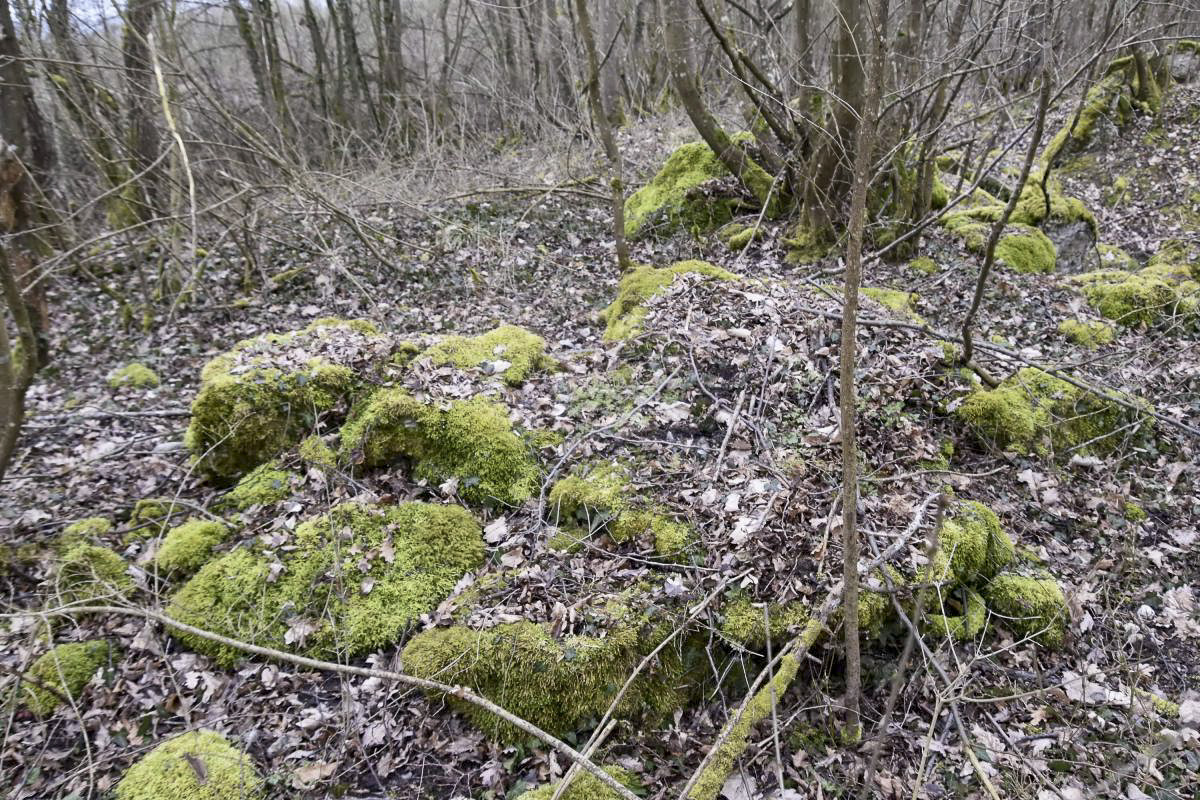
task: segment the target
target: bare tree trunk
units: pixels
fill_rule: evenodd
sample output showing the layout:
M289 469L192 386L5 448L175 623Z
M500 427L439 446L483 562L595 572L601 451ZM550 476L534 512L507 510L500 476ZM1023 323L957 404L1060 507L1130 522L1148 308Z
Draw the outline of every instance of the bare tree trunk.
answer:
M995 251L1001 235L1019 201L1022 189L1027 182L1040 145L1051 94L1052 70L1052 31L1043 29L1041 84L1032 133L1020 176L1001 215L993 224L986 244L984 261L977 279L971 304L963 319L961 330L963 346L960 362L969 366L973 357L972 329L975 317L981 304L987 281L994 263ZM1048 1L1043 8L1048 27L1051 12Z
M610 181L612 200L614 238L619 271L624 272L632 267L625 235L623 167L621 154L613 134L611 118L606 112L599 77L600 67L594 35L586 0L575 0L580 35L586 49L589 68L587 87L592 119L598 130L611 170Z
M327 77L329 73L329 62L323 35L314 9L311 0L303 0L304 12L304 24L308 31L314 59L314 81L316 85L322 117L329 118L332 110L329 102L327 86Z
M263 57L253 21L249 13L240 0L228 0L228 6L243 44L257 91L265 112L272 113L276 105L271 100Z
M662 25L664 33L666 56L669 62L672 84L694 127L722 163L766 209L768 216L777 216L780 208L778 194L774 192L774 179L728 136L705 106L687 58L690 42L683 25L684 18L680 0L665 0L661 7Z
M131 164L136 175L135 182L141 191L139 201L133 205L140 220L146 221L160 213L160 172L153 166L158 156L159 138L149 112L155 106L155 95L152 85L152 73L148 58L147 37L157 11L158 0L130 0L125 9L123 48L124 75L127 95L126 108L126 128Z
M856 390L855 381L857 308L862 275L862 257L868 188L870 184L878 110L884 80L886 43L884 28L888 14L888 0L880 0L874 23L873 60L867 95L862 106L862 117L858 128L853 162L839 365L840 420L843 472L842 489L843 579L844 584L843 613L844 644L846 657L845 725L846 739L856 742L861 736L860 712L861 672L858 614L859 577L858 572L859 548L857 525L858 479L856 432ZM865 24L858 27L863 35L869 31Z

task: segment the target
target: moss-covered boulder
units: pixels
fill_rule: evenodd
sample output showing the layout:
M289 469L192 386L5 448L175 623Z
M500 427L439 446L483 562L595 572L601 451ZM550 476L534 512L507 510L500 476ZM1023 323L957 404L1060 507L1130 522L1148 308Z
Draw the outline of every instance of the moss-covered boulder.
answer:
M481 368L486 374L498 374L507 384L515 386L522 384L532 373L554 369L557 363L545 353L546 342L540 337L522 328L510 325L504 325L476 337L451 336L427 349L422 355L438 365L450 364L462 369Z
M1116 402L1123 397L1115 393L1098 394L1081 389L1061 379L1035 368L1024 368L994 389L977 389L966 397L955 413L984 443L1021 453L1042 453L1080 449L1101 454L1110 452L1127 439L1134 439L1152 429L1152 418Z
M321 470L330 471L336 469L338 465L338 454L322 437L314 435L305 438L297 448L297 453L302 461L306 464Z
M1190 262L1187 250L1177 243L1167 243L1140 270L1102 269L1075 276L1069 282L1078 286L1092 307L1103 316L1125 327L1149 327L1164 321L1175 323L1194 320L1200 305L1200 261Z
M655 552L664 558L681 559L695 539L687 525L672 519L663 509L635 498L631 488L629 470L618 464L602 464L579 470L555 483L548 496L551 519L562 531L550 544L570 549L595 534L603 532L619 545L646 534L653 539Z
M925 325L925 320L916 310L920 297L917 293L878 287L865 287L861 289L861 294L892 312L903 316L915 323L921 325Z
M679 276L685 274L695 274L718 280L737 281L738 276L713 264L698 260L687 260L662 268L641 265L624 275L619 282L617 297L602 313L606 326L604 338L609 341L627 339L641 332L643 322L647 314L646 304L649 300L667 287Z
M269 461L257 467L243 477L238 482L222 499L222 505L239 510L245 510L254 506L269 506L280 502L292 494L292 483L296 476L292 473L281 468L277 461Z
M1110 344L1114 340L1115 334L1112 325L1101 321L1091 321L1071 319L1061 321L1057 329L1066 339L1088 350L1094 350L1104 345Z
M972 640L984 630L987 617L987 610L983 597L971 587L960 587L949 592L941 593L931 593L932 608L923 621L923 627L927 634L940 635L960 642Z
M477 630L462 625L425 631L413 637L403 650L403 666L409 674L471 688L520 717L556 735L565 736L602 716L629 674L672 628L673 620L657 619L650 604L633 597L618 597L592 611L604 634L555 637L547 624L523 621ZM641 672L617 710L621 716L659 718L686 703L699 677L693 675L690 648L665 647L654 666ZM525 735L482 708L450 697L446 700L489 735L504 741L519 741Z
M341 456L347 462L372 467L407 459L413 463L415 477L439 484L452 479L457 480L459 494L469 502L520 505L532 495L538 483L538 469L529 447L514 430L505 407L481 397L455 401L443 407L431 402L421 402L405 390L396 388L376 391L357 406L341 432Z
M705 191L720 179L730 175L709 146L701 141L686 144L676 149L649 183L628 197L625 203L625 235L633 240L657 233L666 233L680 228L692 232L711 231L730 221L742 205L741 199L726 188L719 191Z
M47 716L66 700L76 701L85 686L96 672L110 659L110 645L104 639L82 642L61 644L39 657L30 667L27 677L31 679L22 682L22 701L36 716Z
M215 547L223 542L228 538L230 531L225 525L218 521L205 519L190 519L184 523L168 531L154 557L154 567L162 573L173 573L177 575L185 575L193 573L209 560Z
M162 497L150 497L140 499L136 502L130 514L130 524L137 525L158 521L163 521L174 513L179 513L184 510L172 498Z
M1028 637L1040 644L1055 649L1060 648L1064 641L1069 612L1064 594L1057 580L1046 570L1024 563L1015 568L998 574L983 588L983 596L995 622L1022 638Z
M562 800L615 800L620 796L599 779L587 772L580 770L565 789L557 796ZM642 787L633 774L619 766L602 766L605 772L631 791L638 792ZM552 800L559 790L560 781L527 791L517 796L516 800Z
M787 643L794 634L809 621L808 605L799 599L784 603L770 603L764 612L763 604L754 604L744 592L734 591L726 601L722 611L721 634L730 641L740 646L755 649L764 649L769 638L776 649Z
M123 388L140 389L149 389L158 387L160 383L159 376L152 370L139 362L134 362L114 370L107 375L107 382L109 387L115 389Z
M1082 107L1077 115L1072 114L1045 147L1041 156L1042 163L1051 164L1058 163L1069 156L1087 149L1104 125L1108 123L1110 127L1118 127L1128 122L1132 117L1126 72L1122 69L1109 70L1104 78L1089 88Z
M413 502L388 507L344 503L298 526L288 546L275 551L238 548L206 564L171 598L168 617L250 643L322 657L351 657L395 643L418 619L445 599L463 574L482 565L484 548L480 524L465 510L459 507ZM187 645L230 666L241 654L238 650L177 630L174 634Z
M760 240L765 237L765 229L757 224L748 224L735 221L727 224L718 229L716 235L730 251L738 252L745 249L753 241Z
M100 544L103 538L112 532L113 528L112 522L108 519L103 517L91 517L79 520L65 527L55 543L55 550L60 553L64 553L73 547L80 544Z
M994 575L1013 560L1015 548L998 517L993 511L977 501L963 501L956 504L943 525L936 559L918 573L917 580L922 583L930 582L968 586Z
M312 431L321 416L335 412L362 385L358 370L363 364L386 357L391 345L371 324L359 321L319 320L299 331L281 334L268 334L241 342L230 351L211 360L202 370L200 389L192 405L192 418L184 439L200 470L220 479L234 479L295 444Z
M266 784L248 755L237 749L218 733L202 729L175 737L159 745L129 768L115 789L116 800L260 800L267 796Z
M54 588L62 601L80 604L113 599L127 595L135 588L126 563L114 550L99 545L83 543L78 543L66 549L60 557L54 576Z

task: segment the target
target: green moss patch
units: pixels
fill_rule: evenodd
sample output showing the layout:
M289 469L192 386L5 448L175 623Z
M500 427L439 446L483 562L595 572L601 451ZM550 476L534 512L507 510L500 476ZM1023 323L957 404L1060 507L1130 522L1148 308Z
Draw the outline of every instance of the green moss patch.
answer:
M526 621L504 624L482 631L460 626L422 631L403 648L404 671L417 676L470 687L520 717L556 735L566 736L603 715L627 676L672 628L652 619L646 603L638 604L635 598L614 599L596 612L607 618L604 635L570 635L558 640L543 624ZM679 648L667 647L659 656L657 665L641 673L617 709L622 717L643 716L658 718L685 704L694 684ZM486 733L502 741L518 741L525 735L485 710L450 697L446 700Z
M1028 226L1015 224L1008 226L1008 231L998 241L995 254L997 262L1019 273L1049 273L1054 271L1057 257L1057 249L1051 240L1038 229Z
M567 549L596 533L606 532L618 545L648 533L654 540L656 553L665 558L680 559L695 539L688 526L674 520L662 509L639 501L632 495L629 473L624 467L614 464L605 464L577 472L555 483L548 496L551 518L563 531L551 546L562 545Z
M1065 381L1035 368L1025 368L994 389L977 389L958 407L956 414L985 443L1022 453L1044 453L1051 449L1062 451L1080 448L1085 452L1109 453L1125 439L1150 430L1153 421L1148 416L1137 413L1114 401L1118 395L1100 395L1080 389Z
M1065 125L1053 136L1041 155L1041 162L1053 165L1060 157L1083 151L1091 141L1101 120L1108 118L1122 125L1130 119L1128 96L1122 104L1123 95L1127 95L1127 80L1123 70L1118 69L1107 73L1104 78L1089 88L1079 114L1068 119Z
M270 506L282 501L291 495L294 474L280 468L278 462L270 461L257 467L242 478L221 500L224 505L240 510L244 510L254 506Z
M934 259L927 257L918 257L908 262L907 267L913 271L923 275L932 275L938 271L938 266Z
M714 152L703 142L692 142L676 149L649 183L628 197L625 203L625 236L636 240L652 233L667 232L680 228L694 233L713 230L730 221L741 205L740 199L726 194L709 194L701 188L705 183L730 175Z
M90 517L75 522L64 528L55 545L55 549L62 554L77 544L99 544L104 536L112 532L113 528L111 521L103 517Z
M1119 269L1104 269L1077 275L1070 279L1070 283L1079 287L1091 306L1103 316L1124 327L1150 327L1162 321L1194 316L1200 303L1200 285L1195 278L1196 268L1182 261L1187 255L1176 248L1167 247L1150 260L1146 267L1134 273Z
M323 657L350 657L395 643L418 618L438 606L465 573L482 565L483 557L482 531L475 519L463 508L410 502L395 506L373 506L345 503L298 526L288 547L274 552L238 548L206 564L170 601L169 617L246 642ZM175 635L189 646L230 666L241 654L237 650L176 630Z
M102 639L84 642L63 644L57 646L34 661L27 674L33 680L22 682L22 701L38 717L48 716L63 702L63 698L77 700L85 686L96 672L110 659L110 644Z
M413 461L415 477L439 484L450 479L458 479L458 493L469 502L520 505L532 495L538 483L538 469L527 445L514 431L504 407L481 397L452 402L445 408L419 401L403 389L384 389L376 392L357 407L340 433L342 457L349 463L361 463L369 467L384 465L403 457Z
M619 282L617 297L603 312L606 325L604 338L609 341L627 339L641 332L643 323L647 314L646 302L671 284L677 276L684 274L696 274L723 281L737 281L738 276L713 264L697 260L680 261L666 268L640 266L625 274Z
M765 231L762 227L738 222L731 222L717 230L717 237L731 250L735 252L743 250L753 241L764 239Z
M259 800L267 796L266 785L249 756L234 747L220 734L207 730L199 730L175 737L159 745L129 768L115 790L116 800Z
M766 614L761 606L755 605L744 592L733 592L724 607L720 632L728 639L744 647L759 649L765 648L769 637L777 648L790 640L792 634L809 621L808 605L800 600L783 603L770 603ZM766 621L769 616L769 629Z
M217 521L202 519L191 519L168 531L154 558L154 566L163 573L175 573L181 575L193 573L209 560L215 547L226 540L230 532L225 525Z
M559 796L560 800L613 800L619 797L613 790L591 774L581 770L576 774L571 783ZM603 766L602 770L632 791L639 792L642 788L633 774L619 766ZM521 793L516 800L552 800L559 788L559 782Z
M960 641L969 641L979 635L985 626L987 614L985 603L981 595L972 589L966 587L941 598L942 605L940 611L956 611L960 613L931 613L927 615L924 626L926 631Z
M1024 568L1003 572L992 579L982 591L988 607L996 616L996 622L1020 637L1030 637L1040 644L1055 649L1060 648L1064 642L1066 625L1069 616L1065 598L1058 581L1048 572L1026 564Z
M918 293L883 288L865 287L861 289L861 294L878 303L888 310L906 317L917 324L923 325L925 321L915 310L916 306L920 299Z
M160 386L160 380L156 373L141 363L134 362L110 372L107 378L107 382L110 388L152 389Z
M1094 350L1101 346L1109 344L1115 339L1115 333L1113 327L1105 322L1097 321L1084 321L1072 319L1062 321L1058 327L1058 331L1068 340L1089 350Z
M451 364L462 369L481 368L489 374L499 374L508 385L521 385L534 372L555 369L556 362L545 354L545 340L521 327L502 325L496 329L472 338L452 336L431 347L422 354L438 365Z
M333 471L338 465L338 458L337 454L322 437L314 435L304 439L297 448L298 455L305 463L326 471Z
M333 411L360 387L360 379L348 365L383 350L382 338L369 323L323 319L294 333L269 334L238 343L232 350L210 361L201 372L201 387L192 405L192 418L184 440L201 470L221 479L235 478L282 452L312 431L320 417Z
M127 573L127 564L117 553L103 546L80 543L68 548L61 556L55 575L55 587L63 601L84 604L94 601L101 601L130 594L134 587L133 580Z

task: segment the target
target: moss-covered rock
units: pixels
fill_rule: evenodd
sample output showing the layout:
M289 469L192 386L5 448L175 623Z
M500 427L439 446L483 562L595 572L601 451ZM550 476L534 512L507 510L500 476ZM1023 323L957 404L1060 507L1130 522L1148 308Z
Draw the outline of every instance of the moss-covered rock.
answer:
M669 621L655 620L649 604L630 597L618 597L595 611L607 619L604 635L570 635L558 640L545 625L527 621L499 625L480 631L462 625L420 632L403 648L403 665L409 674L470 687L520 717L556 735L565 736L603 715L628 675L671 629ZM689 650L671 647L663 649L654 668L643 670L619 706L617 713L623 717L645 716L656 719L683 705L693 690ZM485 710L450 697L446 700L486 733L503 741L521 740L523 734Z
M269 461L257 467L243 477L222 499L223 505L239 510L244 510L254 506L266 506L273 505L289 497L292 492L292 481L296 476L292 473L282 469L277 461Z
M1153 420L1114 401L1118 394L1096 395L1035 368L1024 368L994 389L978 389L968 396L955 413L985 443L1023 453L1044 453L1051 449L1063 451L1081 447L1090 452L1108 453L1126 438L1132 438L1151 429Z
M1019 273L1049 273L1054 271L1057 258L1057 250L1053 242L1037 228L1019 224L1010 224L998 242L995 253L997 262Z
M656 553L665 558L680 559L695 539L687 525L674 520L663 510L654 505L642 502L632 495L628 470L617 464L604 464L577 472L555 483L548 496L549 507L552 519L562 530L558 541L568 548L598 532L607 533L618 545L648 533L654 540Z
M1078 116L1073 115L1051 139L1041 155L1041 163L1052 164L1067 156L1084 150L1091 142L1101 122L1107 119L1115 122L1119 125L1128 121L1130 117L1127 94L1127 80L1124 70L1116 69L1108 72L1104 78L1089 88ZM1120 102L1125 95L1125 103Z
M108 386L115 389L120 388L145 389L157 388L160 384L160 380L155 372L141 363L134 362L109 373L107 379Z
M1188 277L1187 267L1177 267L1159 262L1134 273L1117 270L1099 270L1075 276L1070 281L1079 287L1091 306L1103 316L1124 327L1150 327L1163 320L1195 314L1197 307L1197 291L1200 287Z
M298 455L308 465L330 472L338 467L338 456L336 452L322 437L314 435L305 438L297 448Z
M203 729L175 737L159 745L129 768L115 790L116 800L260 800L267 796L265 783L249 756L234 747L221 734Z
M1112 326L1104 322L1070 319L1061 321L1057 330L1068 340L1089 350L1094 350L1101 346L1109 344L1114 340L1115 334Z
M451 336L427 349L422 355L431 359L435 365L451 364L462 369L482 368L489 374L498 373L508 385L521 385L532 373L554 369L557 363L545 353L545 340L522 328L510 325L503 325L493 330L475 337Z
M1031 637L1040 644L1055 649L1062 647L1069 614L1065 598L1058 581L1047 571L1026 565L1021 569L1003 572L993 578L984 588L983 595L988 607L996 617L998 623L1020 637Z
M459 494L469 502L519 505L531 496L538 482L538 469L529 448L514 431L504 407L481 397L452 402L445 408L419 401L403 389L378 390L357 406L341 433L341 454L344 461L375 467L403 458L413 461L415 477L437 484L457 478Z
M438 606L465 573L483 564L482 530L474 518L460 507L413 502L394 506L373 506L345 503L298 526L288 549L268 553L238 548L208 563L172 598L167 614L174 619L250 643L322 657L350 657L395 643L418 618ZM231 666L240 655L239 651L177 630L174 635L191 647Z
M647 314L646 303L673 282L677 276L684 274L696 274L723 281L737 281L738 276L713 264L697 260L680 261L666 268L655 268L648 266L639 266L624 275L619 282L617 297L603 312L606 327L604 338L609 341L627 339L641 332L643 322Z
M656 232L666 232L678 228L693 232L711 231L730 221L741 205L741 199L726 192L708 193L704 191L704 184L730 175L714 152L703 142L692 142L677 148L650 182L628 197L625 203L625 236L635 240Z
M915 310L920 297L917 293L877 287L865 287L860 290L862 295L878 303L888 310L906 317L917 324L923 325L925 321Z
M110 654L110 644L103 639L84 642L61 644L39 657L30 667L27 676L33 680L22 682L22 701L37 716L48 716L66 699L77 700L85 686L96 672L108 661Z
M981 595L972 588L962 588L946 596L942 596L940 608L935 601L935 612L926 615L924 627L927 632L947 637L957 641L969 641L979 635L983 630L986 620L986 605ZM941 611L956 611L959 613L937 613Z
M134 588L133 580L127 572L127 564L118 554L106 547L91 544L79 543L70 547L62 554L55 573L55 589L63 601L81 604L128 595Z
M368 323L359 321L321 320L298 332L266 335L241 342L230 351L211 360L201 372L201 387L192 405L192 418L184 440L201 470L220 479L232 479L281 453L311 432L320 416L333 412L361 386L360 378L349 365L388 348L384 338Z
M613 790L591 774L581 770L576 774L571 783L559 796L560 800L614 800L619 797ZM632 773L619 766L602 766L603 771L632 791L640 791L642 787ZM519 795L515 800L552 800L559 787L558 782L527 791Z
M932 275L938 271L938 266L934 259L927 257L919 257L911 260L907 265L909 269L923 275Z
M761 226L747 224L735 221L722 226L717 232L717 236L730 250L737 252L746 248L752 241L764 239L765 231Z
M160 572L181 575L191 574L204 565L212 555L214 548L228 538L230 531L224 524L213 520L201 519L190 519L184 523L169 530L154 557L154 565Z
M769 615L769 637L776 649L788 642L793 634L809 621L808 605L800 600L783 603L770 603L767 615L761 606L753 604L745 592L733 592L723 608L723 618L720 629L723 636L743 647L761 649L766 646L768 638L767 618Z
M111 533L113 529L112 522L105 517L90 517L75 522L65 527L55 543L55 550L60 553L64 553L75 545L82 544L99 544L103 537Z

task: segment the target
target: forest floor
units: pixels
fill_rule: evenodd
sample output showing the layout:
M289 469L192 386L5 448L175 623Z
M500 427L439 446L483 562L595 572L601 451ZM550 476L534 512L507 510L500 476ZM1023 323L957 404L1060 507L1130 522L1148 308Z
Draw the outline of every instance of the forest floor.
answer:
M207 513L222 492L193 472L182 438L203 364L247 336L298 329L320 317L367 318L392 335L474 334L508 323L539 333L565 368L504 395L524 428L557 431L579 447L545 454L547 475L559 459L637 458L636 486L702 534L706 556L692 565L648 564L642 544L551 552L537 504L487 513L487 570L520 573L503 594L482 600L474 615L549 622L564 605L663 573L662 602L694 603L723 587L740 588L756 600L819 600L837 578L840 449L835 402L839 265L836 256L804 267L788 264L781 226L736 254L714 237L679 236L634 244L634 260L658 266L698 257L760 282L741 294L714 294L709 284L681 279L648 317L650 352L633 356L605 338L600 312L618 291L605 201L589 178L595 154L575 143L562 141L495 152L420 173L362 175L324 190L400 240L383 264L320 213L290 204L257 235L255 264L221 232L214 232L200 296L172 311L160 306L146 331L124 328L114 301L91 283L63 275L53 288L52 362L29 394L29 419L0 501L4 539L46 544L41 557L9 567L2 578L9 610L36 610L52 567L49 545L67 523L98 515L118 521L118 540L136 499L162 496ZM966 433L952 413L971 387L942 363L942 341L915 328L865 326L860 337L864 527L875 542L895 537L943 485L994 510L1018 545L1037 555L1063 584L1070 610L1066 644L1057 652L996 630L966 642L935 641L902 678L901 700L886 731L876 731L905 636L888 630L865 647L864 743L839 744L833 718L842 687L840 650L824 639L778 708L778 737L766 725L723 794L729 800L780 796L775 776L781 772L795 797L851 796L874 747L880 747L877 787L887 797L983 797L983 775L1007 798L1189 798L1200 794L1200 548L1197 440L1169 423L1102 458L1019 454L987 446ZM229 671L133 616L87 616L57 630L60 642L107 637L123 654L89 685L84 702L43 719L6 705L0 779L13 798L105 796L131 762L170 734L199 726L220 730L247 750L281 797L508 797L562 775L569 765L536 743L497 745L439 700L371 679L249 659ZM986 294L977 330L1012 354L985 351L981 363L1002 377L1027 364L1070 366L1076 375L1149 402L1164 416L1200 427L1200 349L1195 327L1122 328L1113 344L1089 352L1062 338L1059 321L1087 313L1087 302L1062 276L997 272ZM1157 120L1139 119L1063 172L1064 189L1096 213L1102 243L1122 247L1142 263L1170 239L1200 242L1200 95L1182 86ZM633 770L651 798L674 796L763 662L760 652L725 648L721 679L699 700L655 724L618 726L600 759ZM913 312L938 331L955 331L969 303L980 260L935 226L920 246L936 267L926 275L906 264L870 263L864 284L918 293ZM416 484L398 471L382 470L347 482L308 472L283 506L250 511L244 536L284 529L342 499L453 498L453 489ZM690 138L682 119L665 116L621 132L633 173L648 179L674 147ZM42 652L33 615L17 616L0 629L0 681L8 681ZM148 365L163 381L151 390L109 389L108 373L134 360ZM116 249L96 274L114 282L142 252ZM378 667L401 667L398 647L367 657ZM496 191L506 185L562 185L558 191ZM907 320L868 300L867 317ZM443 625L455 608L453 598L424 624ZM719 639L718 610L697 625ZM148 590L139 602L153 607L163 599ZM714 413L696 415L705 395Z

